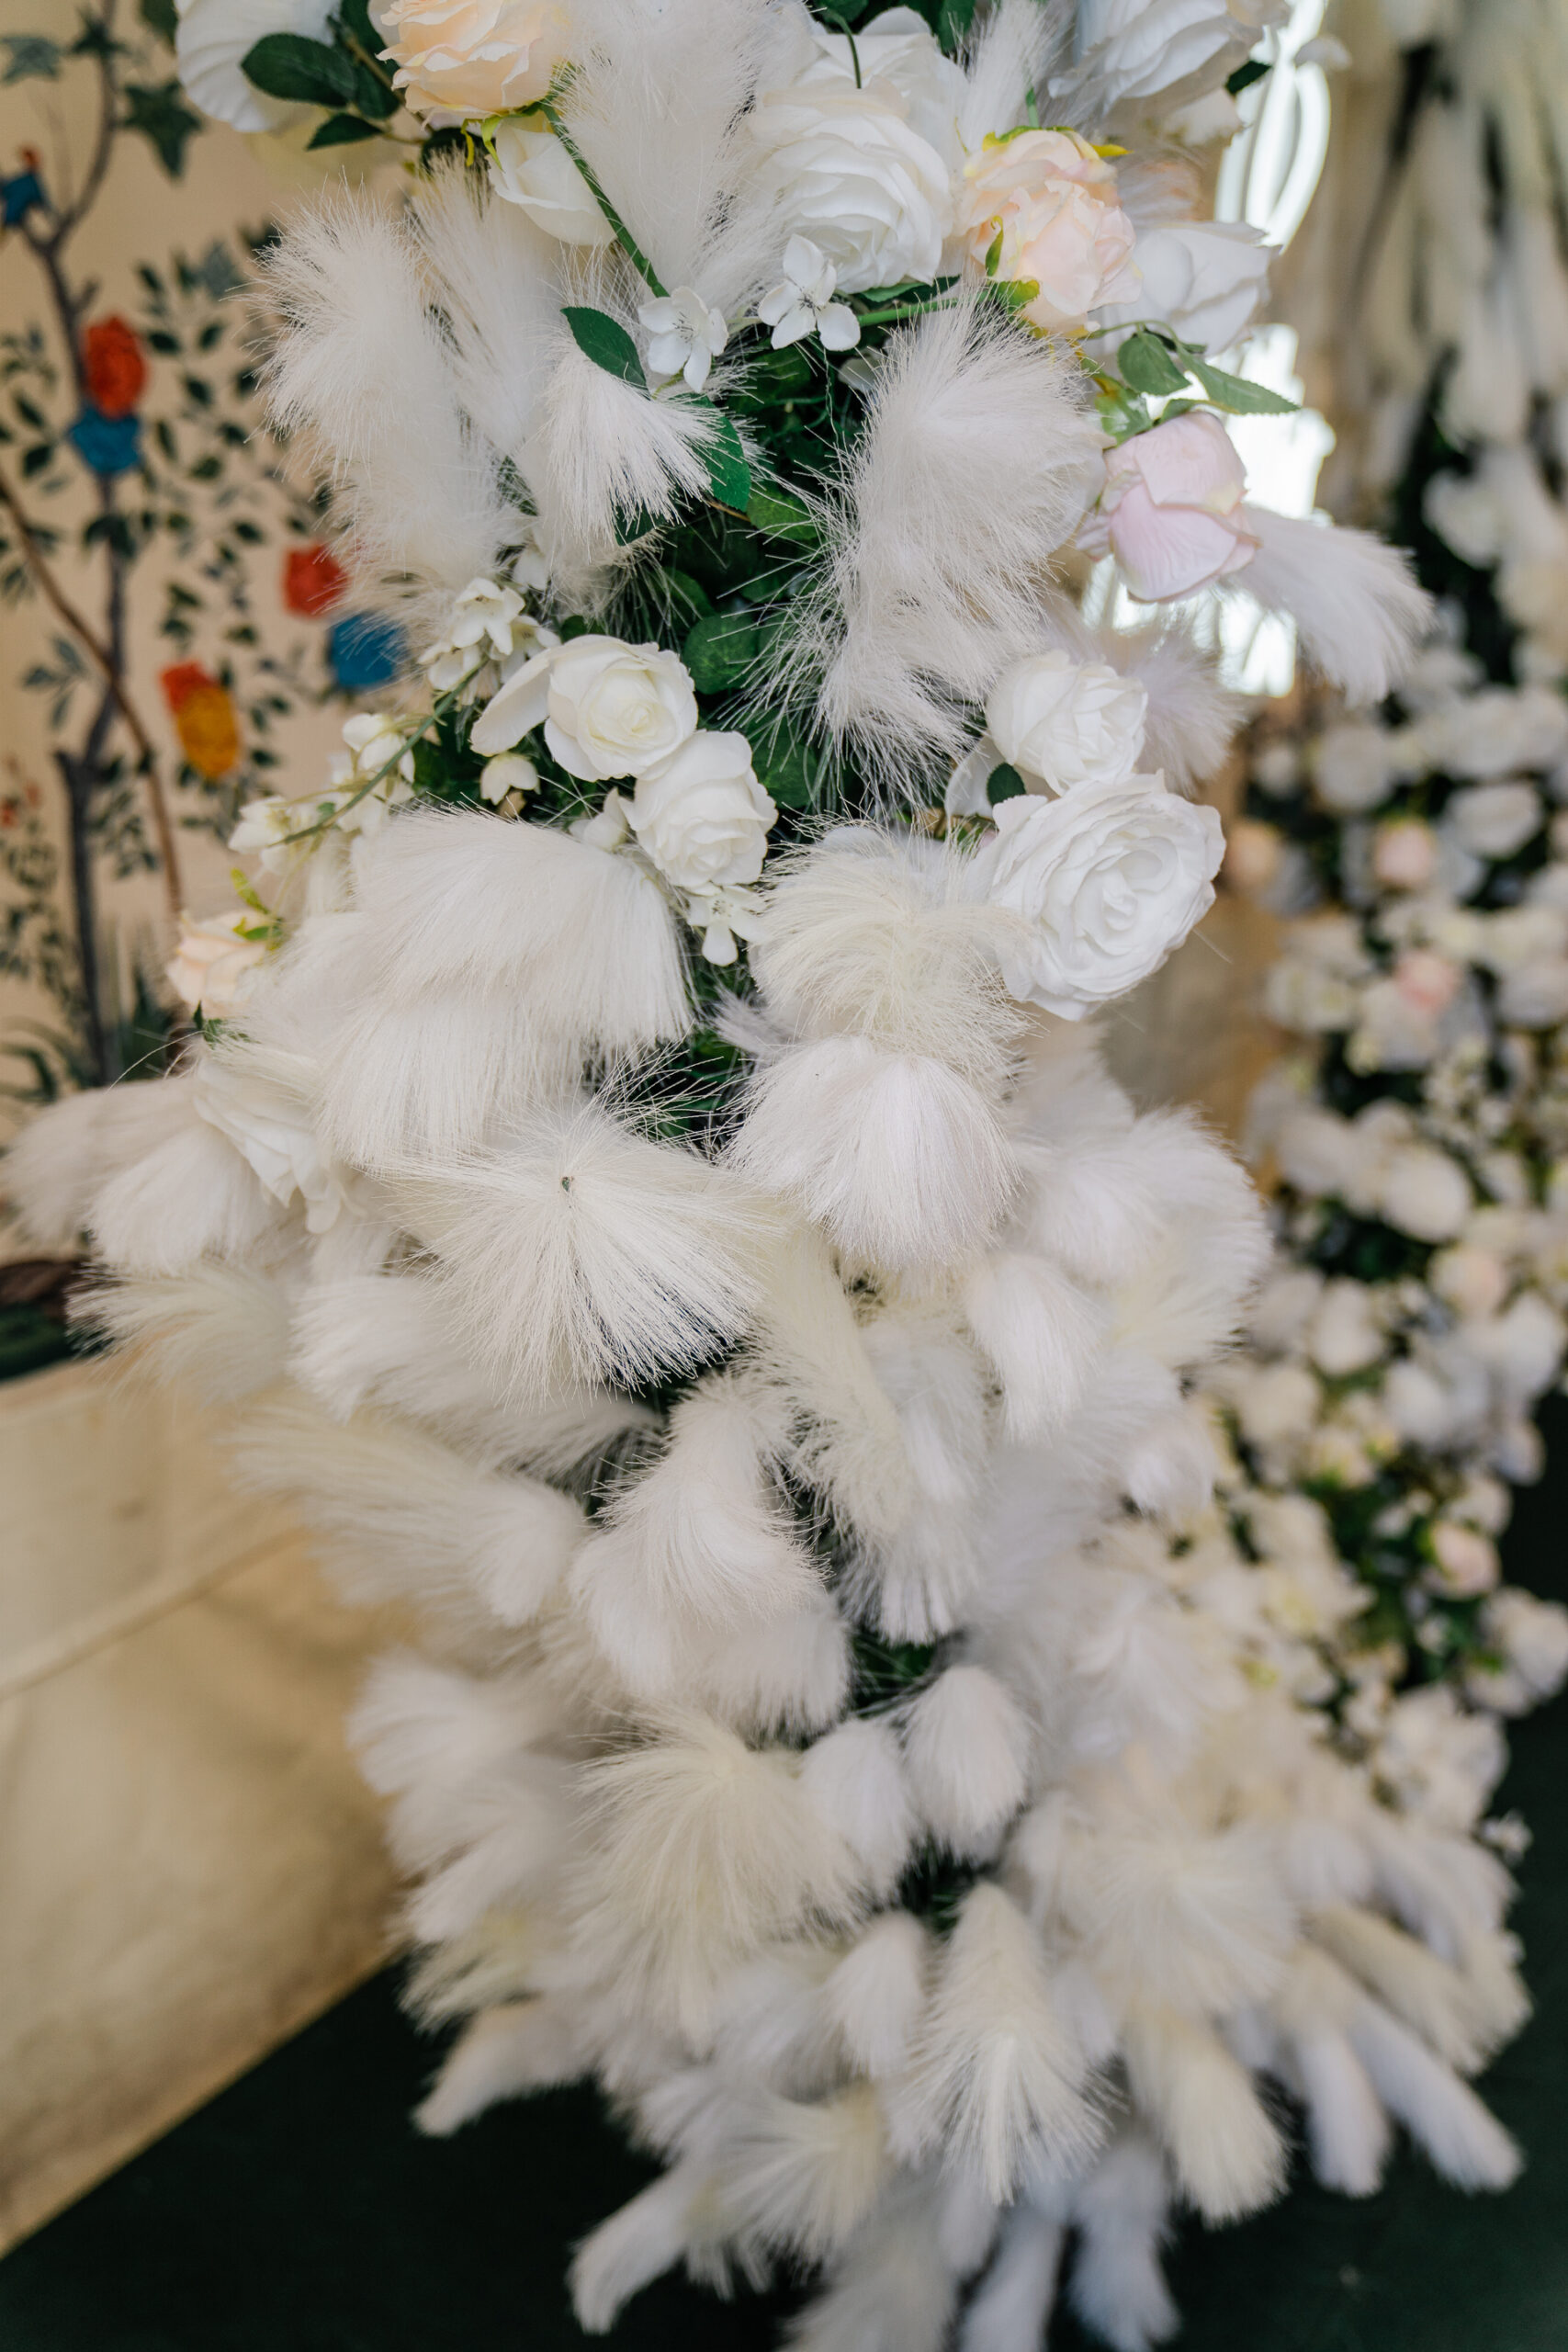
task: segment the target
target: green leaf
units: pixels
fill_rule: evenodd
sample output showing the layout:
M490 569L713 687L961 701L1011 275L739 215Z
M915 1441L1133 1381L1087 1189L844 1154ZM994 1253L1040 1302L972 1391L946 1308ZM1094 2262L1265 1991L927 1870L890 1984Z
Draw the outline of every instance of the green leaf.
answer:
M818 527L806 503L790 492L764 487L754 489L745 510L747 519L759 532L807 548L814 548L818 540Z
M1234 98L1267 74L1270 69L1269 62L1253 57L1245 62L1227 77L1224 87Z
M1297 413L1300 404L1261 385L1213 368L1208 362L1193 358L1190 371L1198 378L1211 403L1232 413L1280 415Z
M6 67L0 77L0 86L8 85L31 77L53 81L59 79L62 52L59 43L45 36L23 33L0 36L0 44L7 52Z
M164 172L176 180L183 175L186 145L191 136L203 128L203 119L186 104L177 78L159 86L126 85L124 94L128 107L123 127L139 132L150 141Z
M1007 799L1025 794L1027 789L1022 777L1017 770L1009 763L1003 763L990 772L987 786L987 797L992 807Z
M644 507L617 513L615 523L615 543L620 546L633 545L660 527L660 519Z
M369 14L368 0L344 0L337 14L337 22L347 35L372 57L378 57L386 44L385 37L377 30Z
M746 615L720 615L700 621L686 639L682 656L698 691L705 694L719 693L738 684L756 660L761 648L761 632L756 623Z
M779 806L809 810L816 803L822 763L821 754L814 752L808 742L783 723L770 724L764 736L753 744L753 764L759 782Z
M1136 331L1122 342L1115 362L1123 381L1138 393L1161 396L1181 391L1187 384L1188 371L1177 362L1161 338L1145 330Z
M139 0L139 14L145 26L172 47L175 44L178 18L175 0Z
M376 126L351 114L338 113L325 118L307 143L307 152L343 144L356 143L378 136Z
M739 514L747 514L752 494L752 476L734 421L716 410L717 433L706 454L710 486L716 503Z
M355 62L355 102L361 113L378 122L383 121L397 112L402 102L400 95L381 74L356 59Z
M617 322L595 308L563 305L562 313L580 349L598 368L639 389L646 389L646 378L633 338Z
M241 60L241 71L254 86L272 96L288 101L333 107L347 103L354 96L355 62L345 52L296 33L280 32L266 35L255 42Z

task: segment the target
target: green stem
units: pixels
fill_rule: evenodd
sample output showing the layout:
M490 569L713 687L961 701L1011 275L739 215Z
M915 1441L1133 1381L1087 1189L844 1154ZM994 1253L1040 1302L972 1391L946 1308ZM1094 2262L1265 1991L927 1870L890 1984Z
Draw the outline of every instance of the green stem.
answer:
M399 749L370 777L330 813L310 825L282 837L283 845L314 838L336 824L346 811L358 804L396 771L404 756L455 706L462 690L460 685L437 698L432 710L412 733L401 741Z
M558 107L547 97L538 107L590 188L617 242L658 299L665 299L669 293L607 197L593 172L565 127Z
M946 298L934 298L914 305L894 305L879 310L855 313L863 326L899 322L933 312L959 307L955 300Z

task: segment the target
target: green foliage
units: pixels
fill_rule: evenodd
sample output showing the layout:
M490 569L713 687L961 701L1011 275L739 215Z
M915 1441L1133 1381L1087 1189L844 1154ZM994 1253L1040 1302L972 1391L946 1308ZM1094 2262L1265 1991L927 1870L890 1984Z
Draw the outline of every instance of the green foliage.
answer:
M54 81L60 78L63 53L59 43L48 36L24 33L0 36L0 47L7 52L5 69L0 74L0 87L32 78Z
M634 340L625 328L604 312L589 306L562 306L562 314L578 345L586 357L607 373L639 389L647 388L647 380Z
M320 125L307 143L310 151L361 141L378 137L377 125L353 115L340 113L328 116Z
M160 85L126 85L124 92L127 109L123 126L147 139L167 175L175 179L182 178L189 138L202 129L202 119L186 102L178 80L173 79Z
M355 61L347 51L288 31L265 35L252 46L241 62L242 73L262 93L283 101L334 107L349 104L355 93Z

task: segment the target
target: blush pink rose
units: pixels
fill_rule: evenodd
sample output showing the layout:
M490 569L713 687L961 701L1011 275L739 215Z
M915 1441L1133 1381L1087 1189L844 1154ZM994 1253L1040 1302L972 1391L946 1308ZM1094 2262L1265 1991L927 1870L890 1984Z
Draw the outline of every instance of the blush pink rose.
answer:
M1393 976L1400 995L1412 1011L1437 1019L1452 1002L1462 980L1460 967L1450 959L1427 949L1411 949L1399 956Z
M1133 595L1143 601L1164 601L1186 596L1243 569L1258 550L1242 503L1246 484L1245 469L1224 426L1211 414L1199 411L1160 424L1109 450L1106 457L1106 483L1096 510L1079 530L1079 544L1091 555L1113 554Z
M1372 864L1375 878L1389 888L1416 890L1425 888L1436 873L1438 845L1436 834L1425 821L1417 818L1397 819L1379 828L1374 840Z
M1033 281L1039 289L1021 315L1042 330L1080 327L1100 303L1132 301L1141 284L1140 272L1130 262L1135 230L1117 201L1116 172L1077 133L1065 130L1027 130L1004 140L990 136L965 165L954 227L974 264L984 269L992 246L1001 238L993 275L1004 282Z

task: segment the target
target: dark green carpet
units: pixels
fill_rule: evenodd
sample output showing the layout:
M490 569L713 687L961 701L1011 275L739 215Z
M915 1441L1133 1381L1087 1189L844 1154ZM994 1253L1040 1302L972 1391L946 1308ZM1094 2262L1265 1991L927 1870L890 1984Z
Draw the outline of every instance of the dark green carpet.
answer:
M560 2281L569 2246L647 2177L584 2093L559 2093L495 2111L446 2143L420 2141L406 2120L434 2060L398 2012L391 1977L363 1988L0 2264L0 2346L4 2352L547 2352L581 2345ZM1466 2199L1404 2159L1377 2199L1356 2203L1303 2185L1271 2211L1238 2230L1187 2233L1170 2262L1187 2352L1568 2352L1568 1705L1521 1724L1500 1808L1517 1807L1536 1830L1516 1920L1526 1942L1539 2016L1487 2077L1487 2097L1527 2147L1529 2171L1505 2199ZM761 2352L788 2298L724 2304L668 2280L634 2301L612 2342L626 2352ZM1506 1548L1515 1577L1541 1591L1568 1594L1568 1412L1555 1404L1548 1418L1555 1466L1541 1487L1523 1497ZM1082 2352L1083 2339L1064 2324L1053 2350Z

